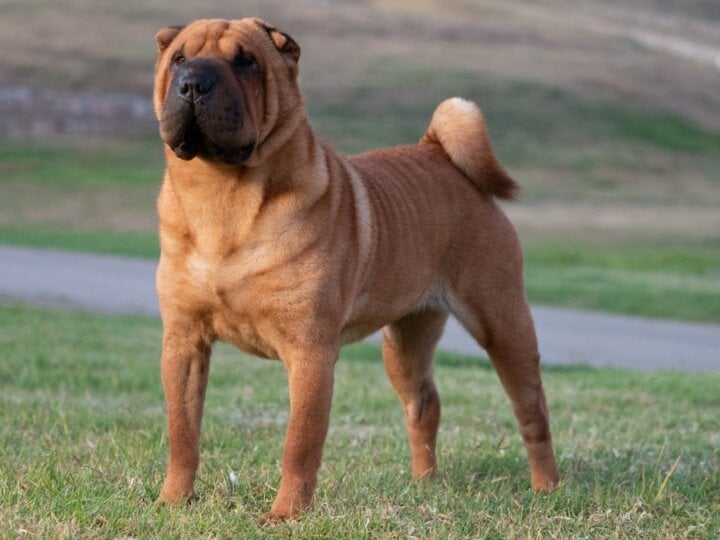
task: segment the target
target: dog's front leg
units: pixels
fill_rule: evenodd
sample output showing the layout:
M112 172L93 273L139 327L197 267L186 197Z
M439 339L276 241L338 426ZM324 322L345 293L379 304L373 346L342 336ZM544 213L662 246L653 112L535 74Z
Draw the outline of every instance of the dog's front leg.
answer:
M167 405L169 447L170 453L166 476L159 499L161 503L174 504L184 502L194 495L193 488L195 476L199 463L199 440L204 401L209 371L210 345L199 332L191 333L171 326L166 328L164 337L161 364L162 379Z
M282 477L278 493L270 511L261 517L261 522L275 521L293 518L310 506L315 488L318 470L321 462L322 449L327 433L333 388L334 366L338 352L336 348L323 354L294 354L284 362L288 371L290 402L290 416L282 462Z

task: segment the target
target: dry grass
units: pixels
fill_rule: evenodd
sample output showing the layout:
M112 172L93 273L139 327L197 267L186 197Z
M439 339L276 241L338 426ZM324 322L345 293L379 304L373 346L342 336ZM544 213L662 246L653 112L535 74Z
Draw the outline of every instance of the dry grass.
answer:
M218 0L210 7L200 4L171 2L167 0L133 1L111 4L82 0L59 3L49 0L12 0L4 2L0 28L0 45L4 52L0 64L0 81L107 90L130 90L146 93L150 90L154 33L160 27L209 16L236 17L259 15L285 28L297 38L304 50L303 69L307 84L321 88L339 87L353 70L379 54L434 65L466 69L496 77L521 78L555 84L569 85L592 96L617 97L686 115L706 125L720 128L720 95L715 91L720 81L720 71L700 61L689 61L666 51L653 50L637 40L636 31L670 36L711 47L720 47L718 10L710 2L698 0L659 7L650 0L635 0L621 6L608 0L590 0L582 3L553 0L541 2L492 0L480 3L467 0L434 1L380 0L372 2L336 2L303 0L295 2Z
M720 69L640 45L633 36L636 31L670 36L720 49L720 11L706 0L664 2L662 11L654 0L634 0L620 5L609 0L487 1L455 0L437 1L379 0L364 2L337 2L305 0L294 2L217 0L211 7L165 0L132 0L111 5L90 0L73 0L61 3L50 0L11 0L4 2L0 26L0 83L43 85L111 91L133 91L150 97L155 31L166 24L185 22L201 16L262 16L293 33L303 48L301 79L311 109L334 103L341 122L348 119L342 108L351 109L364 98L363 115L377 121L387 117L388 101L406 116L421 114L421 120L411 119L418 132L429 117L432 106L452 92L466 93L489 110L493 132L509 128L521 132L529 130L522 113L531 117L545 110L544 120L565 124L565 133L582 134L588 119L574 114L566 105L606 103L612 108L617 104L654 114L672 112L711 128L720 129ZM697 200L706 201L711 191L719 198L716 181L709 190L706 185L715 163L698 162L695 157L644 152L632 146L624 154L611 147L602 166L588 171L605 192L629 173L640 195L657 199L658 185L666 203L679 192L693 194ZM506 161L519 152L529 154L517 170L523 185L531 187L535 176L544 186L553 180L539 174L575 160L578 167L588 160L587 147L548 156L542 137L554 138L556 129L544 134L535 127L530 137L513 139ZM529 85L530 93L515 89L513 106L498 110L493 84L502 92L516 83ZM566 95L556 102L534 99L533 88L558 89ZM596 135L594 144L613 138L614 133ZM571 135L560 141L570 148L576 139ZM564 191L573 184L562 177ZM385 131L388 126L378 123L376 130ZM518 116L508 123L508 113Z
M580 203L545 203L533 205L507 205L505 209L524 239L529 242L554 239L574 243L594 237L599 242L598 236L606 236L606 243L624 244L623 240L637 243L639 238L650 245L687 243L697 244L708 237L701 233L720 230L720 213L714 208L700 208L684 205L661 207L626 204L622 205L601 205L578 202Z
M70 192L64 187L31 184L3 183L3 189L7 193L1 206L0 219L0 227L17 226L21 225L28 226L56 227L74 230L98 230L141 232L152 232L157 230L157 216L154 208L158 187L148 186L126 188L120 191L116 189L74 190Z

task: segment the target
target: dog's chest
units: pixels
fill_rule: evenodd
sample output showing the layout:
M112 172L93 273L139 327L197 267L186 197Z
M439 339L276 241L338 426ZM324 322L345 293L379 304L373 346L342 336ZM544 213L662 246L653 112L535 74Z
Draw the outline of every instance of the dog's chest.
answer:
M211 257L202 254L196 251L192 251L186 260L186 269L189 275L191 282L207 296L212 292L216 290L219 283L219 271L222 265L222 261L218 261L216 257Z
M214 334L220 339L235 345L243 350L259 356L270 357L276 356L274 349L263 336L260 329L263 325L263 315L268 315L260 310L259 292L252 274L243 263L242 254L236 254L230 257L193 251L188 254L185 260L184 268L189 286L187 293L192 292L199 310L205 314Z
M302 302L302 291L292 285L293 281L288 275L288 267L274 267L264 264L269 256L264 249L240 249L228 257L194 251L188 254L185 264L185 272L204 313L208 314L213 332L222 340L233 344L243 350L255 355L271 358L277 358L278 321L287 319L289 306L299 306Z

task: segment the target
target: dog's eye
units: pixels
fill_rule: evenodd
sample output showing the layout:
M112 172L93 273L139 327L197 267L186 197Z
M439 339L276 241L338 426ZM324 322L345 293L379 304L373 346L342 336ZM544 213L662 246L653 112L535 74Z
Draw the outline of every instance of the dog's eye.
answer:
M171 59L171 65L175 67L185 62L186 58L182 52L176 52Z
M249 53L239 52L233 60L233 65L238 68L248 69L247 68L255 67L257 64L255 56Z

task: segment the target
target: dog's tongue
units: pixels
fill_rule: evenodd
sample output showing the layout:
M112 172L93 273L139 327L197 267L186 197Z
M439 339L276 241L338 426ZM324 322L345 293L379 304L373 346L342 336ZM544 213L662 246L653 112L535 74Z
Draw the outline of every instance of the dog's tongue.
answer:
M186 142L182 142L177 146L173 150L176 156L184 160L189 160L194 158L197 154L197 150L191 145Z

